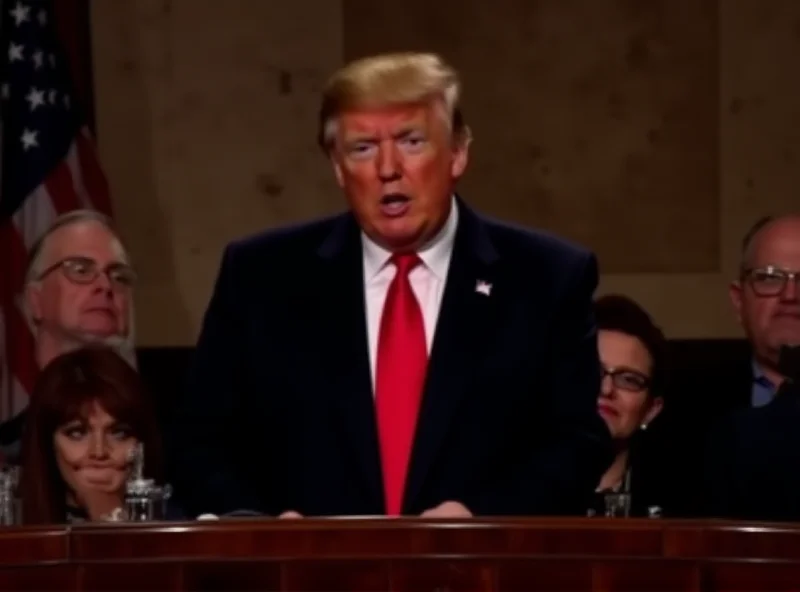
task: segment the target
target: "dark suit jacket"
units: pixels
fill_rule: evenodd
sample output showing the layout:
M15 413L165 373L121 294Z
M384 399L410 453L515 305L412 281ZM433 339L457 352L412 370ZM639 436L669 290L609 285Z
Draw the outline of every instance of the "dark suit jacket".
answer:
M772 401L764 407L740 409L718 424L710 436L705 457L705 513L711 517L779 521L800 521L800 387L786 382Z
M750 350L742 350L740 359L721 361L719 365L711 361L698 359L693 369L674 369L665 396L664 410L642 437L643 453L642 477L651 491L657 492L665 517L702 517L705 513L702 488L704 467L703 452L714 426L737 410L750 408L753 377Z
M346 214L296 228L269 232L228 246L196 349L185 400L177 412L175 483L181 501L190 512L222 513L245 507L273 515L291 509L306 515L375 515L385 513L368 353L360 231L352 215ZM459 201L459 223L431 354L404 500L404 513L417 514L450 499L462 502L476 514L516 514L583 513L589 497L611 456L609 435L595 408L600 379L590 301L597 282L596 260L590 253L544 234L515 229L480 218ZM478 279L492 284L489 296L475 291Z

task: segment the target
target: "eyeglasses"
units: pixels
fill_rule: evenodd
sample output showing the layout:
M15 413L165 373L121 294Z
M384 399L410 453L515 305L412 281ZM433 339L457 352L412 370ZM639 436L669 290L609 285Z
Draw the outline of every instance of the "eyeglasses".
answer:
M800 289L800 271L790 271L778 268L774 266L768 266L763 268L745 270L744 275L750 285L757 296L768 297L777 296L783 293L787 286L789 281L794 282L799 291Z
M37 277L39 281L54 271L60 269L68 280L76 284L85 285L91 284L99 277L100 273L104 273L114 287L125 289L131 288L135 282L137 277L135 271L128 265L124 263L113 263L102 269L94 259L76 256L63 259L47 268Z
M609 376L614 386L619 389L631 392L641 392L647 389L650 385L650 378L642 373L628 368L611 368L601 367L601 381L607 376Z

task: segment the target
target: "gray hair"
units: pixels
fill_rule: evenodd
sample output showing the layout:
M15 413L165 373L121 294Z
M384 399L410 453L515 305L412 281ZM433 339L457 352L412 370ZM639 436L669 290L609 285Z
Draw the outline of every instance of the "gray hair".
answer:
M128 258L126 250L110 218L104 214L94 210L81 209L68 212L56 218L40 237L34 242L29 251L25 277L25 285L38 281L44 266L43 262L47 244L52 235L62 228L84 223L94 222L103 226L111 233L118 244L126 262Z
M56 218L40 237L34 242L29 251L25 275L25 288L36 284L40 281L45 265L45 257L49 240L58 230L75 225L89 223L97 223L103 226L112 236L117 245L121 256L124 262L131 263L126 249L110 217L98 211L86 209L79 209L70 211ZM102 344L106 345L114 350L134 367L136 365L135 350L135 312L132 300L128 308L128 333L123 336L113 336L102 340ZM36 325L28 309L27 302L23 299L23 309L32 332L36 334L37 330Z

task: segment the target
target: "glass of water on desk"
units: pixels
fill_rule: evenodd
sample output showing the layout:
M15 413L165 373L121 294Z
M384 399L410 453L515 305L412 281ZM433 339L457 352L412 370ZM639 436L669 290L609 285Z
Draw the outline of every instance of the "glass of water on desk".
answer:
M605 517L629 517L630 513L631 497L630 493L621 493L611 492L604 495L605 509Z
M128 522L163 520L166 516L166 505L171 496L172 490L168 484L159 485L152 479L144 478L144 446L139 442L131 452L132 473L126 484L125 505L125 517Z
M0 469L0 526L10 526L22 524L21 507L21 501L17 494L17 490L19 479L19 466L10 466Z

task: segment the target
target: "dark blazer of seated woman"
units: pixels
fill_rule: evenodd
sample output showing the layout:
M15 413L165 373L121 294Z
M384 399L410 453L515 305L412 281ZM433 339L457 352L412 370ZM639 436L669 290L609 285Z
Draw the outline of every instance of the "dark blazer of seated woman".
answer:
M48 524L87 520L109 520L119 516L124 508L125 485L131 473L131 452L137 444L142 444L144 452L144 476L161 485L163 477L163 462L160 436L153 404L142 385L138 373L111 349L90 346L57 357L42 370L32 393L23 434L20 486L23 522L27 524ZM169 507L167 517L178 518L181 512Z
M654 473L659 469L651 465L649 457L641 442L644 435L640 433L634 436L631 441L627 443L627 460L622 478L611 485L599 487L594 493L587 512L588 516L604 516L606 512L606 495L611 494L628 494L630 501L628 516L633 517L663 517L663 502Z

